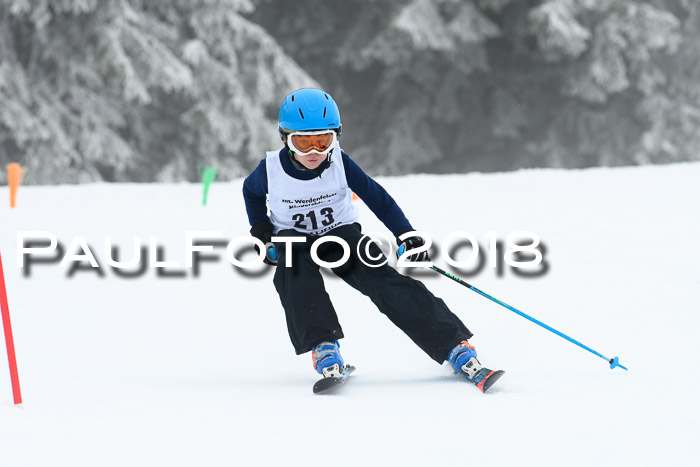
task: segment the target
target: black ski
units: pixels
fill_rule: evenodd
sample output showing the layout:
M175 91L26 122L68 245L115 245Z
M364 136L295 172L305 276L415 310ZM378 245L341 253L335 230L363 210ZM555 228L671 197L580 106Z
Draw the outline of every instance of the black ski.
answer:
M467 380L473 384L480 390L484 393L488 391L491 386L506 372L503 370L493 370L483 367L471 380L466 373L461 373Z
M335 389L343 385L352 372L355 370L355 367L347 365L343 369L343 371L340 377L325 377L319 380L314 384L313 389L313 394L318 394L330 392Z

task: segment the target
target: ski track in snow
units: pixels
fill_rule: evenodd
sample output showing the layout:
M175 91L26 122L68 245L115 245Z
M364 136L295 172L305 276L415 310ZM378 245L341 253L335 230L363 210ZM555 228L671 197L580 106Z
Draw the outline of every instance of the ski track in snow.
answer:
M493 230L502 241L510 231L531 230L543 238L549 270L544 276L526 280L506 268L501 277L488 266L475 276L454 272L476 286L610 357L617 355L631 371L609 370L606 362L443 277L429 272L414 273L469 326L482 363L507 374L485 395L427 357L362 296L329 274L324 274L347 338L340 341L344 358L358 368L340 394L314 397L310 389L317 378L308 355L295 356L287 337L284 316L267 266L247 275L229 265L218 248L219 263L203 263L200 277L158 278L153 268L137 279L119 278L105 265L104 238L110 235L125 258L133 254L133 238L139 236L145 246L153 235L165 249L165 260L184 262L185 231L222 231L226 239L248 234L240 180L212 184L207 207L201 207L201 186L188 184L108 185L21 187L16 210L0 205L0 235L24 404L14 408L6 363L0 371L0 466L73 466L312 465L332 458L332 465L697 465L693 445L700 435L700 378L694 368L700 280L698 265L700 162L673 165L572 171L528 170L509 173L377 178L400 204L415 227L428 232L436 243L454 230L471 231L486 250L485 234ZM29 278L16 266L18 230L53 231L66 248L75 236L84 236L104 270L104 277L83 269L70 278L58 264L34 265ZM360 203L363 230L388 233L376 218ZM436 264L444 268L444 260L435 254Z

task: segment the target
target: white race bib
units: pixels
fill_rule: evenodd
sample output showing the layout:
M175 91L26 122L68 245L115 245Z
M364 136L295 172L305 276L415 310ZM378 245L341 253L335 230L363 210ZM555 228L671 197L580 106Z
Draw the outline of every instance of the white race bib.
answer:
M352 200L352 191L348 186L340 147L336 144L330 166L322 172L322 176L309 180L299 180L290 176L285 172L279 159L279 151L266 152L266 166L268 185L268 206L275 235L281 230L291 229L312 235L321 235L340 225L355 223L358 219L358 211Z

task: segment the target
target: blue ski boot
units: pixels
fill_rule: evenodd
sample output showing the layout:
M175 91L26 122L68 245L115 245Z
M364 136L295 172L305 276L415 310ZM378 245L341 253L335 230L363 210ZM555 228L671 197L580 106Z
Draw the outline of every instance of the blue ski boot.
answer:
M464 340L450 351L447 360L453 368L455 372L463 374L469 379L471 380L482 367L477 358L477 353L474 347L465 340Z
M340 378L344 368L344 362L339 350L339 344L337 340L335 341L327 342L323 342L315 346L312 350L312 356L314 368L317 372L325 377L333 377Z
M492 370L482 366L477 357L477 353L474 346L464 340L450 351L447 360L455 371L463 376L480 390L485 393L505 372L502 370Z

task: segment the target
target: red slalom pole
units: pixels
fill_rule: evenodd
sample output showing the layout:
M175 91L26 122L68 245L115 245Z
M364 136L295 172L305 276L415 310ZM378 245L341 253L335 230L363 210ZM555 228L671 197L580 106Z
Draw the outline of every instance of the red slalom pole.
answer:
M0 307L8 356L13 394L14 400L14 404L22 404L19 380L12 331L11 326L7 296L1 254L0 257Z

